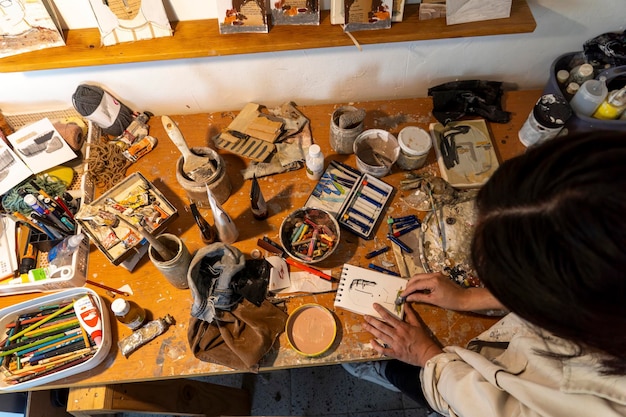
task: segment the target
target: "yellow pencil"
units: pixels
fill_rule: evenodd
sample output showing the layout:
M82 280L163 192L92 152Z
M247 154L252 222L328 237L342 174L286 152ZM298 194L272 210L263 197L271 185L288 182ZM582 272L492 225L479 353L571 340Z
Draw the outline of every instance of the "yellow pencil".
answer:
M66 306L60 309L39 321L26 328L10 337L9 336L9 341L13 341L22 336L26 333L35 329L54 318L54 317L58 316L68 310L74 306L74 301Z

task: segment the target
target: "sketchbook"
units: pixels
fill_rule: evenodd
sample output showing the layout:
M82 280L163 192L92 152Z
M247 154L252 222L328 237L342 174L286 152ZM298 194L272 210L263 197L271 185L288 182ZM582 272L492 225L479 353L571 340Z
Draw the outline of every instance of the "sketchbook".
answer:
M335 307L340 307L358 314L369 315L380 318L380 315L373 309L373 304L377 303L385 307L386 309L400 318L402 318L404 313L403 306L396 306L395 301L400 293L406 287L408 280L403 278L386 274L376 271L348 264L344 264L334 304Z

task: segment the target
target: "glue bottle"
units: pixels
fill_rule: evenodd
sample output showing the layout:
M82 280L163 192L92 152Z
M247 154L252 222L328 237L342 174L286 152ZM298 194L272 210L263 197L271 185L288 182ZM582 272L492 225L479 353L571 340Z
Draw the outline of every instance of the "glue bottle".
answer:
M144 309L132 301L121 298L116 298L111 305L111 309L119 322L127 326L132 330L135 330L139 328L144 324L146 317L146 313Z
M72 257L73 253L77 250L84 238L83 232L78 234L69 236L65 238L48 252L48 260L52 266L58 267L71 264Z
M594 79L588 80L583 83L570 102L570 105L576 114L584 116L591 116L605 99L608 93L608 90L606 84L606 77L600 77L598 80Z
M315 180L319 180L323 172L324 166L324 157L322 153L319 145L314 144L309 147L307 155L305 159L306 165L306 172L309 179Z

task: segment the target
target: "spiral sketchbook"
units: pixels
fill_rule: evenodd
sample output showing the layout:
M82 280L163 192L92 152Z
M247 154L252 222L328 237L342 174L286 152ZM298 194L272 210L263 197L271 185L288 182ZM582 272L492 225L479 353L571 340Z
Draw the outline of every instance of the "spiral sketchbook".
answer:
M383 306L390 312L402 319L404 311L403 306L395 306L395 301L400 293L403 291L407 284L408 280L404 278L386 274L376 271L348 264L344 264L334 304L335 307L340 307L358 314L369 315L380 318L380 315L373 309L373 304L377 303Z

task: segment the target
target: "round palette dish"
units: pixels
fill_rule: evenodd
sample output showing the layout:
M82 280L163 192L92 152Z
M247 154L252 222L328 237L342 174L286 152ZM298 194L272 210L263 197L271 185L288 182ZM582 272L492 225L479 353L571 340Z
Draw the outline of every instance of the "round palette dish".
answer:
M340 231L338 223L334 217L328 212L322 209L307 207L296 210L287 216L283 221L279 229L280 242L287 254L291 257L305 264L312 264L326 259L333 253L339 242L340 238Z
M289 343L295 351L304 356L313 357L324 354L331 347L335 340L337 332L337 325L333 314L326 308L318 304L306 304L297 308L289 315L286 325L286 332Z

